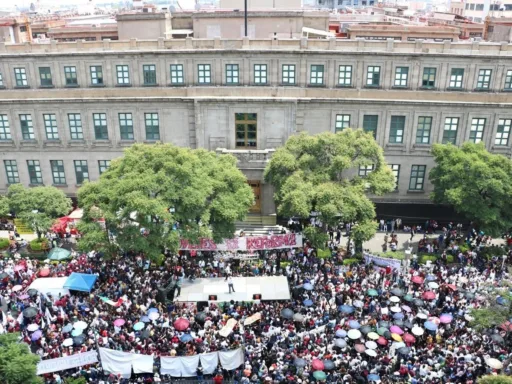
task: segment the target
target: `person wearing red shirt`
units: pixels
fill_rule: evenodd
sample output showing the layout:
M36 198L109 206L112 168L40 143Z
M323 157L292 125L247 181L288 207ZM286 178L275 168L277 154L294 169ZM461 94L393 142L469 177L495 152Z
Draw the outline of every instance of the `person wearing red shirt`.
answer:
M219 372L213 379L213 383L216 384L222 384L223 382L223 377Z

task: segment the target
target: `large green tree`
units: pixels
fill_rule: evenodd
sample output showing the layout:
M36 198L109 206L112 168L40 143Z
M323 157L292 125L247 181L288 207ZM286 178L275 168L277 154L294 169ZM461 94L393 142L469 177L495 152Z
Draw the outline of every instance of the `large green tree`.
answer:
M323 133L313 136L303 133L290 137L284 146L275 151L265 171L265 180L275 186L275 198L279 214L288 217L308 218L312 211L318 212L320 221L328 225L336 225L341 219L347 222L353 222L352 238L358 243L368 240L374 235L376 229L374 205L368 197L367 193L378 195L393 191L395 187L394 177L384 158L382 150L371 135L361 130L346 129L338 133ZM373 166L373 170L365 177L360 177L358 171L360 166L369 167Z
M64 216L69 213L72 207L71 199L66 196L64 192L52 186L44 186L29 188L24 187L20 183L9 186L7 195L9 208L28 226L40 237L51 228L57 218Z
M31 353L27 344L19 342L19 334L12 333L0 335L0 382L7 384L39 384L43 382L41 378L36 375L37 369L37 364L40 360L39 356Z
M255 199L243 173L236 167L236 159L229 155L221 155L202 149L194 150L166 144L143 145L137 143L125 151L124 156L113 161L109 169L103 173L98 181L85 184L78 192L79 205L85 212L79 229L83 235L79 245L84 249L93 249L111 252L119 248L126 251L140 252L154 259L158 258L164 248L178 250L180 237L195 242L204 237L219 241L234 235L236 221L244 218ZM104 219L104 224L114 238L110 240L103 228L100 218ZM179 229L173 228L177 222Z
M453 206L456 211L464 215L480 229L493 236L497 236L512 228L512 169L512 161L504 156L490 153L485 149L483 143L475 144L467 142L460 147L437 144L433 147L433 153L436 164L430 173L429 177L434 187L431 197L434 202Z

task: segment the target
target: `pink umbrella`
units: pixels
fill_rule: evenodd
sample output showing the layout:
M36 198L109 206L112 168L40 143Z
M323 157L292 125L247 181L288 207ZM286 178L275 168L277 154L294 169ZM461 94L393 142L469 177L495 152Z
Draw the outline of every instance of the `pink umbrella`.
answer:
M420 276L415 276L410 280L414 283L418 284L422 284L424 281L424 279Z
M435 325L439 325L441 322L440 318L436 317L429 317L428 320L429 321L435 324Z
M386 346L388 343L388 341L382 336L381 335L377 341L376 340L377 344L378 344L382 346Z
M426 291L422 294L422 298L427 300L431 300L435 299L436 295L434 292L430 291Z
M391 325L390 331L391 333L395 333L399 335L403 335L404 333L404 331L399 327L395 325L393 325L392 327Z
M362 353L366 350L366 347L362 344L355 344L354 348L357 352Z
M32 342L33 341L39 340L42 336L42 331L40 330L35 331L32 335L31 338Z
M410 343L414 343L415 341L415 337L412 335L408 333L407 333L403 335L403 340L406 342Z
M190 323L187 319L183 318L178 318L174 323L174 328L178 330L179 331L183 331L187 329L189 327Z
M114 321L114 325L117 327L120 327L124 325L126 321L123 319L119 318Z
M22 290L23 287L21 285L17 285L13 287L12 290L14 292L16 292Z
M449 314L442 314L439 319L440 319L440 322L446 324L450 323L453 319L453 317Z
M410 312L412 311L410 307L406 305L402 305L402 307L401 307L404 311L409 313Z
M313 370L318 371L320 371L324 369L324 364L321 360L317 359L313 359L312 364L312 366Z
M14 267L14 271L17 272L25 269L26 268L22 265L17 265Z
M19 299L24 300L29 298L30 296L27 294L22 294L24 295L20 295L19 298Z
M45 277L49 276L50 272L50 269L48 268L44 268L39 272L39 276L41 277Z

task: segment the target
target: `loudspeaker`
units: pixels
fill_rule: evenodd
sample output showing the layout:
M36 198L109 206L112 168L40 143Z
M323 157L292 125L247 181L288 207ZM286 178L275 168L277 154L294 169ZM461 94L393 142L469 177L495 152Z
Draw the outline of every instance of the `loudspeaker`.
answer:
M260 294L253 294L253 300L260 300L262 299L262 295Z
M197 308L198 312L203 312L204 310L204 309L208 308L208 302L206 301L199 301L201 302L197 302Z
M217 301L217 295L209 295L208 298L209 301Z

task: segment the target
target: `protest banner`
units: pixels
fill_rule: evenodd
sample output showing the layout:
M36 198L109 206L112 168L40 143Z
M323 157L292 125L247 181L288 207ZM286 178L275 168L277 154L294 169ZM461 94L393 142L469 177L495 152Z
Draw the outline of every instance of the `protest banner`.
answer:
M61 371L69 369L83 366L97 363L98 361L97 351L90 351L84 353L58 358L40 361L37 366L37 374L40 375L53 372Z
M396 259L386 258L369 254L370 253L364 253L364 257L366 264L368 264L372 263L377 266L386 268L385 267L389 266L394 269L400 269L401 267L401 261Z
M199 244L193 244L185 239L180 239L180 250L211 251L248 251L271 249L285 249L301 247L302 245L302 235L290 233L291 234L283 234L264 236L240 237L232 239L228 239L221 243L216 243L210 239L200 239Z

